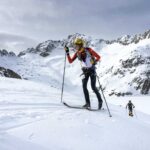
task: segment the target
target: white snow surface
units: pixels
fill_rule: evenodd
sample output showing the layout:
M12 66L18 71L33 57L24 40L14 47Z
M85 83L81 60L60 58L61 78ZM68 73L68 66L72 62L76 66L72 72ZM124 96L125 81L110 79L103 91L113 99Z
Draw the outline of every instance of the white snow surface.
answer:
M101 47L101 50L98 51L98 47L92 47L95 49L101 54L102 58L101 63L98 68L98 73L101 77L101 83L107 87L107 89L105 93L112 116L110 119L104 102L104 110L93 112L86 110L74 109L70 109L64 106L60 101L62 78L64 63L64 52L61 47L54 50L51 55L45 58L42 57L37 54L27 54L21 57L0 57L0 66L11 69L20 74L24 79L22 80L0 77L0 150L83 150L132 150L149 150L150 146L150 108L150 95L142 96L132 87L129 88L126 83L131 80L134 76L141 72L144 67L150 67L148 66L141 66L132 74L126 74L126 78L120 78L107 73L106 76L101 75L113 65L114 69L118 68L120 59L125 59L130 57L132 52L133 56L135 50L144 55L148 56L150 41L146 39L136 44L130 44L129 46L125 46L115 43L108 46L106 45ZM77 60L76 63L72 64L67 63L65 82L64 95L63 100L73 105L84 105L84 98L82 90L80 73L80 64ZM112 89L126 91L131 90L135 95L128 97L109 97L108 94ZM129 117L125 107L129 99L131 99L136 107L135 109L133 118ZM90 95L93 109L97 107L97 100L95 95L90 91Z
M119 150L134 150L132 149L141 150L149 150L150 126L150 110L145 110L144 113L141 112L145 107L144 103L148 105L150 104L148 97L130 97L122 98L123 103L114 97L110 98L106 97L113 117L109 118L105 105L103 106L105 110L94 112L86 110L70 109L64 106L60 102L60 90L42 83L38 83L34 81L11 79L1 77L0 80L0 129L0 150L30 150L28 149L36 150L74 150L78 149L85 150L100 150L98 149L106 150L110 150L114 149ZM84 103L84 99L77 95L66 92L64 94L64 100L69 103L75 105L81 105ZM136 112L136 116L132 118L128 117L127 111L125 109L124 104L126 104L129 99L132 99L137 107ZM92 107L97 107L97 102L95 96L91 93L92 101ZM116 105L109 104L113 101Z

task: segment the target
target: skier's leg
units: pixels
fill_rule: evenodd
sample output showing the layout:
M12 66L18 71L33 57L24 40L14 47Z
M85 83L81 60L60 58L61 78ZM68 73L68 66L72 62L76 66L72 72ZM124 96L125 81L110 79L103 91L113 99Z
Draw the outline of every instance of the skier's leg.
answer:
M130 112L131 110L131 116L133 116L133 109L131 108Z
M129 116L131 116L131 112L129 108Z
M89 91L88 93L87 85L89 77L88 73L86 76L85 74L85 76L82 80L82 85L85 98L86 102L86 104L90 106Z
M96 86L96 74L94 73L92 73L90 77L91 77L91 87L92 89L95 93L98 99L99 104L99 108L103 107L102 106L103 101L102 100L101 96Z
M133 116L133 113L131 108L129 108L129 116Z

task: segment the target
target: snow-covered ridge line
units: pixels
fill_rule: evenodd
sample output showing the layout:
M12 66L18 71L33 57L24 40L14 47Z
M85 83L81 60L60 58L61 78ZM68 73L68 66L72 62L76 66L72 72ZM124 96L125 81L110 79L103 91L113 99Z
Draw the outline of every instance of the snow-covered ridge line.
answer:
M51 51L56 48L64 46L66 44L71 47L73 46L73 41L78 37L83 38L86 42L85 44L88 46L97 47L101 47L101 45L106 44L110 45L111 44L118 43L122 45L128 45L133 43L137 44L138 43L142 40L146 39L150 39L150 30L148 30L142 34L137 34L133 36L127 35L121 37L116 40L111 40L97 39L93 39L92 37L77 33L70 35L65 39L63 40L48 40L39 44L34 48L28 48L27 50L20 52L18 56L21 56L26 54L27 53L40 53L40 55L44 57L49 56Z
M101 64L97 67L97 71L100 78L101 83L107 95L118 95L116 96L134 95L149 94L150 88L150 44L150 40L148 34L150 32L146 32L145 36L142 36L146 39L141 40L137 43L133 43L126 45L121 44L117 42L107 44L104 40L94 40L90 37L84 35L78 34L70 35L66 40L60 41L54 41L50 40L40 44L35 48L30 48L27 50L20 53L19 57L1 57L0 66L11 69L12 70L19 74L22 78L30 80L34 80L48 84L56 88L60 89L62 84L61 77L63 72L64 56L64 45L67 44L71 47L73 42L76 37L84 38L87 42L86 44L91 47L98 52L101 56ZM71 65L67 63L66 72L66 84L67 88L74 86L81 87L81 80L79 76L82 72L81 73L80 65L78 61L77 61ZM74 51L70 51L71 56Z

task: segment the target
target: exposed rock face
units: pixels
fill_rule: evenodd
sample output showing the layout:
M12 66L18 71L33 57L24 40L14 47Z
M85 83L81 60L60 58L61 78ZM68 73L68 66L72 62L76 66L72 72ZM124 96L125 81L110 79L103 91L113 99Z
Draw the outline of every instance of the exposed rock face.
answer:
M18 56L20 57L26 54L27 53L31 53L38 54L43 57L45 57L49 56L52 51L53 50L58 47L58 46L62 44L62 42L61 41L57 41L49 40L50 41L46 41L42 43L40 43L40 44L35 47L37 48L29 48L26 50L22 52L20 52Z
M14 52L8 52L7 50L3 49L4 50L0 50L0 56L16 56Z
M105 71L104 76L108 74L112 76L116 76L121 79L123 79L123 77L128 84L130 86L135 88L133 89L140 91L141 94L149 94L150 88L150 56L143 55L145 54L143 53L139 54L135 49L134 53L133 51L130 56L126 59L120 59L119 65L117 66L121 66L116 68L113 66ZM123 96L128 95L132 95L133 93L129 91L124 93L125 92L118 92L114 89L115 90L111 90L113 91L109 93L110 97L112 95ZM126 78L128 73L129 79L125 79ZM143 51L146 51L144 48ZM147 50L148 52L148 49Z
M22 77L13 71L9 69L3 68L5 67L0 67L0 76L12 78L22 79L20 78Z
M150 89L150 78L148 79L146 79L143 83L142 87L141 94L148 94Z
M56 40L49 40L44 42L37 45L36 48L28 48L27 50L20 52L18 56L20 57L26 54L27 53L33 53L38 54L44 57L46 57L50 55L51 51L55 49L56 48L61 47L65 45L70 46L68 47L73 47L73 43L76 38L81 38L85 40L86 41L85 44L86 46L90 46L94 47L103 44L107 44L109 45L114 43L118 43L124 45L128 45L133 43L137 44L140 40L146 39L150 39L150 29L142 34L132 36L128 35L122 36L124 37L119 38L116 40L111 40L97 39L91 39L93 38L89 36L89 37L83 34L76 33L67 37L67 39L55 41Z
M140 54L139 56L132 58L130 58L124 61L121 61L122 67L125 68L130 68L135 67L141 64L141 65L147 63L147 60L150 59L150 57L146 58L143 58Z
M49 56L50 54L47 52L42 52L41 51L40 56L45 57Z
M130 92L123 93L119 92L112 91L109 95L110 96L114 95L119 96L128 96L133 94Z
M18 57L20 57L26 55L26 52L24 50L22 53L21 51L18 55Z
M117 42L124 45L128 45L132 43L133 43L137 44L139 41L148 38L146 39L150 39L150 30L147 31L142 34L132 36L128 35L122 36L124 37L119 38L115 41L113 42Z

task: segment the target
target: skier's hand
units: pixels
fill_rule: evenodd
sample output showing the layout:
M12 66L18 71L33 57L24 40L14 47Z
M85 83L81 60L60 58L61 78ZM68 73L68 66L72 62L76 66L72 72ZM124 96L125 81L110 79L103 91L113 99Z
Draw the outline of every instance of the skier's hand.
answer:
M69 49L66 45L64 48L64 50L65 50L68 55L69 53Z
M96 61L94 61L94 65L97 65L98 62Z

